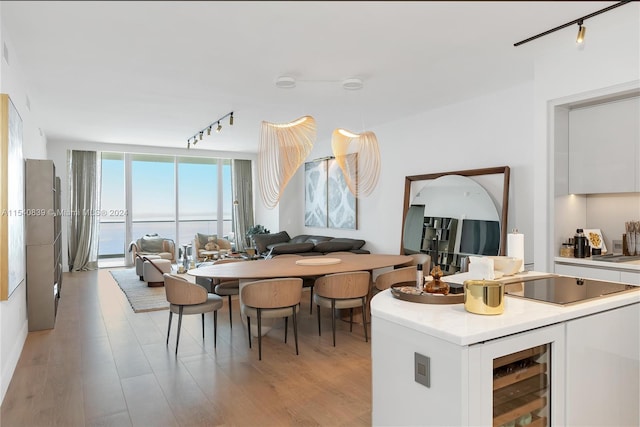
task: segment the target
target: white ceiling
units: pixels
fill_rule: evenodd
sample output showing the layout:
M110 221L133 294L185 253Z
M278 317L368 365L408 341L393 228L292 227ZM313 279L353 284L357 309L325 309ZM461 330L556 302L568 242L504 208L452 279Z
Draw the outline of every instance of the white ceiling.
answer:
M617 2L444 2L335 2L257 2L117 1L111 2L1 1L3 33L9 48L9 67L15 57L27 88L32 112L40 128L50 139L151 145L185 148L188 137L233 110L234 127L223 121L223 132L206 137L196 148L229 151L256 152L261 121L284 123L305 115L314 115L318 124L318 139L328 139L333 128L344 127L356 132L418 112L521 83L533 79L532 59L540 39L515 48L514 43L608 6ZM277 89L274 82L281 75L295 76L298 81L295 89ZM340 83L351 76L364 80L363 90L346 92ZM578 29L576 25L553 34L572 44Z

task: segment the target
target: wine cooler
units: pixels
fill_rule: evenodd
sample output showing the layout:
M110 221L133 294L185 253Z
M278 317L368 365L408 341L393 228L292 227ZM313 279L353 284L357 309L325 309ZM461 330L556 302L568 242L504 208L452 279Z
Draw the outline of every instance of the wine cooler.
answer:
M551 361L551 344L545 344L493 359L493 427L544 427L549 425L550 414L549 407L551 401L549 380Z

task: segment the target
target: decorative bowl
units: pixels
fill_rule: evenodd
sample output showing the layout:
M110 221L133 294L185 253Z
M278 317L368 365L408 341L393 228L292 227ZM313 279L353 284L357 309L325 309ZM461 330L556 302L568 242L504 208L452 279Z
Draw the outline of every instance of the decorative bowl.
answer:
M522 265L523 260L519 258L514 257L502 256L490 256L487 258L493 259L494 263L494 270L502 272L505 276L509 276L518 273Z

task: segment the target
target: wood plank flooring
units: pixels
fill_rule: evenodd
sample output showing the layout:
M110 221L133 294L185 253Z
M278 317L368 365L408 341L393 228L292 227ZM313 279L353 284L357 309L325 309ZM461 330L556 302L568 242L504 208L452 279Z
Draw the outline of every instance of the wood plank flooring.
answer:
M250 351L245 328L241 322L237 298L233 302L233 328L229 327L227 299L218 314L218 347L213 346L213 316L209 312L205 318L205 341L202 341L200 316L184 316L178 356L174 356L177 321L174 317L169 346L165 345L168 310L134 314L125 297L106 269L65 274L55 330L30 332L1 409L0 422L1 427L72 426L356 426L371 424L371 346L364 341L362 325L356 325L350 334L348 322L337 321L337 347L332 347L330 314L323 311L322 336L318 338L316 312L309 316L309 294L304 292L299 320L299 341L300 355L296 357L292 330L290 325L288 344L284 344L284 322L280 320L263 340L263 359L258 361L257 339Z

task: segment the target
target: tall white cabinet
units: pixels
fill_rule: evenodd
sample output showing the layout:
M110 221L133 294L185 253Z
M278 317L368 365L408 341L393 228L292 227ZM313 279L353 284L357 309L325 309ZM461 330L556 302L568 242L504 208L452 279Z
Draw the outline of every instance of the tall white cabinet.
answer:
M58 302L61 294L62 276L60 194L60 179L56 176L54 163L50 160L44 160L26 159L25 172L26 259L27 303L29 332L54 328Z

